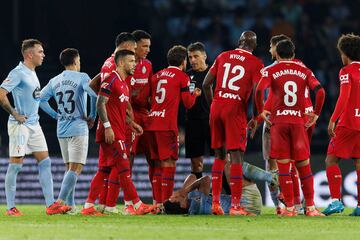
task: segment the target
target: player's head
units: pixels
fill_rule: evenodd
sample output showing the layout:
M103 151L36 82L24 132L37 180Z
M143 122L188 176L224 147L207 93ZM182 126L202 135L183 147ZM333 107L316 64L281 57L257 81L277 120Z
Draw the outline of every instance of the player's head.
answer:
M146 58L149 52L150 52L151 40L151 35L145 31L143 30L136 30L132 32L132 34L136 41L137 46L136 49L135 53L137 58Z
M191 43L187 48L187 52L189 60L191 66L194 71L205 70L204 68L206 68L206 59L207 57L204 44L200 42L194 42L196 43Z
M271 37L270 42L270 47L269 51L271 55L273 60L277 59L276 58L276 56L275 52L277 43L283 40L289 39L289 40L291 39L287 36L283 34L279 34L281 35L276 35Z
M187 61L186 60L186 49L184 46L180 45L176 45L169 49L169 50L167 54L167 60L169 65L179 67L180 69L185 70Z
M188 208L185 208L181 207L180 202L171 202L170 200L166 200L163 204L164 208L166 214L188 214Z
M74 48L65 48L60 54L59 58L62 65L66 68L73 66L74 67L76 71L80 71L80 56L78 50Z
M124 49L129 50L135 52L136 48L136 41L132 34L128 32L123 32L119 34L118 34L115 41L115 45L116 49L115 51Z
M345 34L340 37L337 44L337 47L340 53L342 60L343 64L346 65L352 62L353 61L360 61L360 37L359 35L349 34Z
M295 55L295 47L293 43L290 39L280 40L276 45L276 50L275 48L276 54L276 59L278 60L293 59Z
M241 35L238 41L239 48L243 48L244 49L252 52L256 47L257 45L257 37L255 33L256 32L250 31L244 31Z
M136 64L135 57L135 53L129 50L123 49L124 50L119 50L115 52L115 56L114 58L117 69L121 71L127 75L132 75L134 72Z
M35 67L40 66L42 63L45 56L43 46L42 48L42 44L39 40L35 39L25 39L24 41L23 39L21 50L24 60L30 63Z

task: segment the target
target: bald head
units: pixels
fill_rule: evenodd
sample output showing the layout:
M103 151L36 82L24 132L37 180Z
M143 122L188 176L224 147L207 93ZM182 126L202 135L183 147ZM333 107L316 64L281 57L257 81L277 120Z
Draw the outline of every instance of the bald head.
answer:
M256 48L257 44L257 39L256 34L252 31L244 31L241 35L239 39L239 47L247 50L252 51Z

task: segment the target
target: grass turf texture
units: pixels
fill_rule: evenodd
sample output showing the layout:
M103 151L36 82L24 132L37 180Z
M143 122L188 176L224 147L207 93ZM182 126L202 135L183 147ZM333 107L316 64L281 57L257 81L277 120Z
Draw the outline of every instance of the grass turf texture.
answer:
M101 217L58 215L46 216L44 207L37 205L19 205L18 207L25 216L19 217L9 217L2 214L0 218L0 239L98 239L102 240L113 239L154 239L158 240L165 239L200 239L237 239L308 239L359 239L360 218L347 216L353 210L348 208L342 213L322 218L312 218L301 216L290 218L281 218L274 215L274 208L263 208L263 215L255 217L204 216L178 216L160 215L132 216L112 215ZM0 212L5 213L5 206L0 206Z

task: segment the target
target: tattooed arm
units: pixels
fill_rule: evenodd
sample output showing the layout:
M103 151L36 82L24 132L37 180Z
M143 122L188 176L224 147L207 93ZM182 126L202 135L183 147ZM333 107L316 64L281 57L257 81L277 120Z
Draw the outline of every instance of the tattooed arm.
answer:
M1 88L0 89L0 106L7 112L11 115L21 124L25 122L27 118L28 117L19 114L11 105L9 101L7 96L8 92L5 89Z
M107 101L108 103L109 98L102 95L98 95L96 106L97 108L98 115L101 121L104 126L105 130L105 143L110 144L111 144L114 142L115 138L115 136L110 124L107 114L106 107Z

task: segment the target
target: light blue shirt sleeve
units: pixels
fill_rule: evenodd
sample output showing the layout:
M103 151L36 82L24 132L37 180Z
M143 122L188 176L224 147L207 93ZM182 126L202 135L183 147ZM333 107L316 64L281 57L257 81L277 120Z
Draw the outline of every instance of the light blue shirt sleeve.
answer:
M1 87L5 89L6 91L10 92L21 83L21 76L19 76L19 72L16 70L12 70L7 77L3 82L1 85Z
M41 90L40 103L40 108L54 119L56 120L58 115L56 111L49 105L48 100L52 97L54 96L53 93L51 85L51 81Z
M84 90L90 97L90 113L89 117L92 119L95 119L96 117L97 112L96 108L97 94L91 89L89 85L90 78L85 72L83 76L82 85Z

